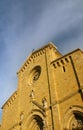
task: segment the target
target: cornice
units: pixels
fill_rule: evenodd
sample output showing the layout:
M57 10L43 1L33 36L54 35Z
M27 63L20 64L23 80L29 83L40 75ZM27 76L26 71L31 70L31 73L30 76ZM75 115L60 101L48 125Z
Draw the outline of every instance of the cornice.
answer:
M57 50L57 47L51 42L48 43L48 44L32 52L27 59L20 69L17 73L18 74L24 72L28 65L33 62L34 59L39 56L44 54L48 49L52 49L53 48L55 50Z
M12 95L5 103L2 107L3 110L6 105L9 106L10 106L10 103L11 105L16 98L17 96L17 91L15 91Z
M65 65L65 64L70 62L70 56L75 53L79 51L82 53L83 53L82 50L80 50L79 48L75 50L57 59L51 62L51 64L55 67L53 68L57 68L57 67Z

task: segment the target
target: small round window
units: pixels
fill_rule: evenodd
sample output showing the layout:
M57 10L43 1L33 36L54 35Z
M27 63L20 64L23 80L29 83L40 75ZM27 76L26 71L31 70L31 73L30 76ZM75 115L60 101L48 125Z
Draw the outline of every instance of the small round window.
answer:
M41 74L37 71L36 71L33 76L33 81L39 80L38 79L40 75Z
M39 66L37 66L33 68L31 72L30 81L32 83L33 83L39 79L41 72L41 67Z

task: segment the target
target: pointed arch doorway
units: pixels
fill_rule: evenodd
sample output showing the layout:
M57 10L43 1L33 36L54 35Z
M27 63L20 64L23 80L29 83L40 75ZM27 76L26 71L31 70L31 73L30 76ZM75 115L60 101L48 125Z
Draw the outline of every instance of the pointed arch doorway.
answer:
M42 118L40 116L36 115L34 115L32 119L31 124L30 126L31 130L43 130L44 125L43 122Z

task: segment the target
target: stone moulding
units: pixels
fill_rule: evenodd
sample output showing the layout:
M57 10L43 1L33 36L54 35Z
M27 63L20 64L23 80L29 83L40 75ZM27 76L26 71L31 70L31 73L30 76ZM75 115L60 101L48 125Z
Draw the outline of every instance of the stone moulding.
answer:
M70 56L74 53L78 51L80 51L82 54L82 52L79 48L75 50L57 59L51 62L51 63L54 67L55 68L62 66L70 62Z
M2 107L2 109L7 106L9 107L13 102L16 98L17 96L17 91L15 91L12 95L5 103Z
M55 69L56 68L62 66L63 66L68 63L70 62L70 61L69 57L65 57L64 59L62 56L62 58L56 61L55 61L52 63Z
M24 71L29 64L33 62L34 58L35 58L45 53L47 49L48 51L48 48L51 49L53 48L55 51L57 49L55 45L54 47L54 44L51 42L50 41L48 45L47 43L47 45L43 47L38 49L38 50L32 52L25 62L17 73L18 74L22 72L24 72Z
M25 118L23 122L23 124L27 124L28 128L29 129L33 129L34 123L36 123L40 124L39 123L41 124L41 122L43 127L43 120L46 120L46 114L42 111L38 109L33 109ZM34 124L36 125L38 124L36 124Z

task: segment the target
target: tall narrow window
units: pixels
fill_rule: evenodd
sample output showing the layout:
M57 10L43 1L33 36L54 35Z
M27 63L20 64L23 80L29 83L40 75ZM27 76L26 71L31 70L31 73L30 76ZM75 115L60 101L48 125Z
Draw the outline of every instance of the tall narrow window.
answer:
M64 65L63 68L64 73L66 71Z

